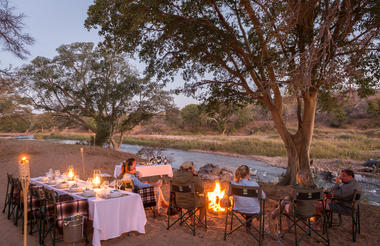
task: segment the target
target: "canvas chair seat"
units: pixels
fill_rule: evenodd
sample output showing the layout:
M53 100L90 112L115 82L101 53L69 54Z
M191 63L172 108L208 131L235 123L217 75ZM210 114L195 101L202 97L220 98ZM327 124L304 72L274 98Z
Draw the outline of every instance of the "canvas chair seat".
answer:
M339 226L342 224L342 220L341 215L347 216L351 216L352 220L352 239L354 243L356 240L357 233L361 234L360 233L360 206L361 192L355 189L352 198L352 200L345 200L333 198L326 200L331 200L331 203L335 203L346 208L339 211L335 211L329 210L327 214L329 227L330 227L334 226L333 221L333 214L337 212L339 221L337 225ZM347 204L349 204L352 206L347 207Z
M196 220L201 223L203 228L207 231L207 213L205 210L205 222L200 221L199 217L195 214L203 207L207 207L207 199L205 195L195 192L195 188L193 183L186 185L187 186L181 185L174 185L170 180L170 196L169 207L168 211L179 211L179 217L174 222L170 223L170 217L176 213L168 212L168 219L167 230L168 230L180 221L180 225L185 224L187 228L191 230L195 237L195 226ZM192 204L178 202L176 198L177 194L186 194L194 197ZM195 197L204 197L204 201L201 205L196 201L200 199L195 199Z
M234 232L244 227L251 237L257 241L261 246L264 239L264 221L265 201L262 197L262 191L260 187L255 187L235 185L230 183L227 195L228 195L227 202L226 201L227 208L225 224L224 240ZM260 211L257 213L250 213L242 212L232 207L229 201L231 196L238 196L252 198L257 198L259 202L260 206ZM258 228L252 226L253 219L257 219L259 222ZM239 222L238 226L234 227L233 224L234 218ZM227 221L230 216L230 223ZM228 229L228 225L229 223L229 232ZM255 231L257 235L254 234Z
M292 199L292 209L289 214L280 212L280 219L282 215L288 218L292 223L287 230L280 235L281 238L287 233L294 227L294 236L295 246L299 245L304 238L308 237L312 237L323 242L328 245L330 244L327 228L327 221L324 201L322 198L322 192L319 190L297 190L296 195L294 199ZM321 215L316 213L316 208L318 203L322 203L323 210ZM322 223L323 229L322 234L314 228L318 223ZM299 230L304 233L299 237ZM281 222L280 225L281 228Z

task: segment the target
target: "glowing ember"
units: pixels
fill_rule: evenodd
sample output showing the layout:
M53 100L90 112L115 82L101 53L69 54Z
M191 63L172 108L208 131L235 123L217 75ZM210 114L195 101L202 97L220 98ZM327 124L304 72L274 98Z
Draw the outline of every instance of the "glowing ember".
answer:
M223 198L225 195L225 190L221 191L221 187L219 181L216 181L215 187L213 192L208 192L208 198L209 202L208 209L217 212L221 212L225 211L225 208L222 208L220 204L220 202Z

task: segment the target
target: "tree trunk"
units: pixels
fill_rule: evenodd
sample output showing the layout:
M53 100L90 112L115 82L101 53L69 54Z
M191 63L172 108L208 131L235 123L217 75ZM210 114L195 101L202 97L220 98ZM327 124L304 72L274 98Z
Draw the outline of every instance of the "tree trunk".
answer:
M303 96L304 107L303 108L303 115L299 119L298 126L298 130L295 134L291 134L288 130L282 117L282 109L274 106L269 107L277 130L279 133L284 143L287 152L288 162L288 166L285 174L281 179L279 183L281 185L293 185L297 183L296 176L297 172L301 170L307 176L304 185L312 185L314 182L310 168L310 149L313 132L317 97L317 92L309 92Z

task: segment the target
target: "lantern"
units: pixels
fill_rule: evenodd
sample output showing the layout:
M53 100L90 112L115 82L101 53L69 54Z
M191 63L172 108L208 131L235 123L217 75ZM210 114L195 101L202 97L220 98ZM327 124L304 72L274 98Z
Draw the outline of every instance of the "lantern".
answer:
M75 175L74 174L74 170L72 166L69 166L69 167L68 171L67 176L70 181L73 181Z
M93 182L93 186L96 188L99 188L100 187L101 179L101 171L99 169L95 169L97 170L94 170L93 179L92 184Z

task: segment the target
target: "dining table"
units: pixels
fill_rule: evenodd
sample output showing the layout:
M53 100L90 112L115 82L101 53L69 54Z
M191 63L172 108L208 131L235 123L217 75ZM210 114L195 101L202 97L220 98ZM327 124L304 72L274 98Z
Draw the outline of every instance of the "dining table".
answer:
M101 246L101 240L105 240L119 237L121 234L132 231L136 231L140 233L145 233L145 225L147 220L142 200L139 194L126 191L116 191L121 193L119 197L109 197L105 198L100 196L102 189L98 188L93 189L96 194L95 196L89 196L82 192L73 192L67 188L57 188L61 186L49 184L43 177L39 177L35 178L31 178L31 182L44 187L55 191L59 194L66 194L71 196L75 199L87 199L89 206L89 219L93 221L93 235L92 244L95 246ZM69 181L66 183L75 182L76 187L85 187L87 182L78 180L76 181Z
M160 176L166 175L169 177L173 177L173 173L172 166L169 164L157 164L155 165L136 165L136 170L139 174L139 177L143 177ZM114 177L117 178L121 173L122 164L118 164L120 165L115 165L114 172Z

